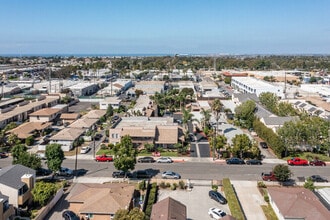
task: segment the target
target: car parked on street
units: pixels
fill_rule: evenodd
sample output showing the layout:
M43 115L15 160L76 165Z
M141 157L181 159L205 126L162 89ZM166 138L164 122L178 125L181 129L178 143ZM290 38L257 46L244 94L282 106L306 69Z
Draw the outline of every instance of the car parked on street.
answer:
M161 157L157 159L156 162L159 163L173 163L173 160L169 157Z
M156 160L152 157L142 157L138 159L137 162L142 163L154 163L155 161Z
M132 173L128 172L124 173L126 172L119 170L120 171L115 171L112 173L112 177L115 178L122 178L127 177L125 178L130 178L132 177Z
M263 149L267 149L268 147L267 143L265 142L261 142L259 143L260 145Z
M81 147L80 153L83 154L89 153L88 152L92 149L88 146L85 146Z
M226 213L222 210L218 208L210 208L208 212L208 215L212 218L218 220L224 217L225 215L226 217Z
M151 178L151 175L148 171L144 170L138 170L134 172L133 172L132 176L135 178L140 179L147 179Z
M69 169L70 168L61 167L60 170L59 170L55 172L55 176L73 176L73 170Z
M181 177L178 173L171 171L166 171L162 173L162 178L165 179L180 179Z
M112 156L104 155L106 154L98 156L95 158L96 163L97 162L112 162L113 161L113 157Z
M228 164L245 164L244 160L239 158L233 157L226 160L227 165Z
M209 193L209 197L214 200L220 203L221 204L226 204L227 202L226 198L220 193L218 191L210 190Z
M307 160L296 157L294 157L292 158L287 160L287 164L291 166L308 166L309 162Z
M0 158L4 158L8 157L8 154L4 152L0 152Z
M328 182L328 180L326 178L322 177L319 175L313 175L309 177L313 182Z
M65 210L62 214L63 219L66 220L80 220L80 219L74 212L69 210Z
M245 163L248 165L262 165L262 161L257 159L249 159L251 160L247 160Z
M326 163L324 161L318 160L312 160L314 161L311 161L310 160L309 165L314 166L326 166Z
M262 180L267 181L278 181L278 180L274 173L272 172L268 172L270 173L263 173L261 174Z
M47 176L51 174L53 172L51 170L43 168L38 168L40 169L36 169L36 176Z

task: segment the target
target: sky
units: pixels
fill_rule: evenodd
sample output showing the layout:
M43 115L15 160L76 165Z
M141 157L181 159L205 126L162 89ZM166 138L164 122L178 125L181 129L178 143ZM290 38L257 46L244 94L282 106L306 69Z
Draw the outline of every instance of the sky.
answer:
M330 0L324 0L55 0L0 0L0 54L214 54L330 54Z

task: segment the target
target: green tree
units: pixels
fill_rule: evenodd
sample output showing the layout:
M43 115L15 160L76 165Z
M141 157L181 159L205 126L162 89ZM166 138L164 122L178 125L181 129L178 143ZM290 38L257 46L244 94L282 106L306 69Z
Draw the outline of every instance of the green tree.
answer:
M57 187L56 185L57 184L40 181L38 182L37 182L35 186L32 190L32 194L34 202L36 202L42 206L45 206L51 197L56 194L58 188Z
M241 158L243 158L243 153L249 151L251 149L252 145L252 143L248 136L245 134L238 134L237 136L236 134L234 138L232 138L233 147L232 151Z
M312 191L314 191L316 187L315 187L314 183L311 178L307 178L307 180L304 184L304 188L308 189Z
M135 207L130 211L126 209L121 209L117 210L113 219L114 220L143 220L145 219L145 215L139 208Z
M211 137L210 140L210 145L213 150L214 148L213 144L214 145L215 143L215 149L217 150L221 149L225 147L227 143L227 138L223 135L217 135L214 141L214 137Z
M288 180L289 180L289 178L293 175L288 166L283 164L279 164L277 165L273 168L273 172L276 177L280 182L284 182Z
M186 130L187 128L188 121L191 121L193 117L193 114L189 111L185 109L183 109L182 114L183 112L182 119L182 123L184 124L185 128Z
M259 99L262 105L263 105L270 111L275 114L277 114L278 110L277 108L278 104L278 98L276 94L269 92L264 92L259 95Z
M13 133L11 133L8 137L7 143L11 145L12 146L20 144L21 142L17 135Z
M32 146L34 142L34 138L32 135L28 137L25 139L25 144L28 146Z
M108 118L112 116L113 116L113 108L111 104L109 104L106 111L106 117Z
M36 154L29 154L28 152L24 152L18 155L20 156L15 160L13 160L13 164L20 164L22 165L30 168L36 170L42 167L41 160Z
M45 155L47 160L47 164L48 168L54 172L60 170L62 163L64 159L64 153L62 149L60 144L52 143L54 144L48 144L46 147Z
M20 155L24 154L25 152L26 154L27 148L26 146L22 144L17 144L19 145L15 145L11 150L11 154L13 158L13 162L14 162L19 159Z
M244 128L253 128L254 114L256 107L256 105L254 101L250 100L248 100L235 108L235 117L237 118L238 122L238 124Z
M208 126L211 116L211 111L207 109L206 111L203 107L201 110L202 118L201 123L203 128Z
M136 162L137 151L134 147L130 136L126 135L121 138L120 144L119 142L114 148L114 165L116 169L126 172L130 170L134 170Z

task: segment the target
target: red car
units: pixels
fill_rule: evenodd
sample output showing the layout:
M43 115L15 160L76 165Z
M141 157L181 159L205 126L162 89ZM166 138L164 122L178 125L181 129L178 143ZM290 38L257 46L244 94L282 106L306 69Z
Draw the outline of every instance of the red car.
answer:
M101 156L97 156L95 159L95 161L100 162L109 162L113 161L113 157L111 156L103 155L99 155Z
M314 161L311 161L310 160L309 165L314 166L326 166L326 163L324 161L318 160L312 160Z
M277 181L277 177L275 176L273 172L268 172L270 173L262 173L261 175L263 180L266 181Z
M296 165L294 166L307 166L309 163L307 160L299 158L292 158L288 160L287 159L287 164L292 166Z

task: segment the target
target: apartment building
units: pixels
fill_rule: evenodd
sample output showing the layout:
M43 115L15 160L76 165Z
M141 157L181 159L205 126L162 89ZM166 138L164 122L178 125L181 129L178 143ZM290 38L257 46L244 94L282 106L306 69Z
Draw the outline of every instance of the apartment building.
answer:
M132 138L132 142L137 146L147 143L155 144L157 148L158 147L170 148L179 141L180 132L179 129L178 124L173 122L173 118L169 117L146 117L143 116L139 117L122 117L122 120L113 128L109 129L109 142L115 144L120 142L121 137L128 135Z
M32 203L32 194L31 192L35 185L36 175L34 170L19 164L15 164L17 165L13 165L5 167L0 170L0 193L7 196L9 199L9 203L13 205L16 208L22 208L26 207Z

